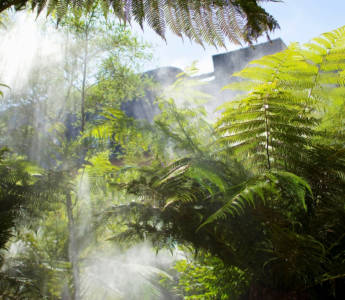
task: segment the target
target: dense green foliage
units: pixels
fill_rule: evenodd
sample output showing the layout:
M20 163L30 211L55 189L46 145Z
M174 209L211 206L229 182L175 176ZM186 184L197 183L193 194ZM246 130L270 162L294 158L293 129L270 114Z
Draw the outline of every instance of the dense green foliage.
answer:
M1 250L0 295L9 299L254 299L338 299L344 291L345 257L345 214L344 87L345 27L323 35L304 45L293 44L282 52L254 61L237 75L238 79L226 88L244 91L238 98L222 105L219 119L212 125L203 106L211 97L200 91L203 83L192 78L196 71L194 66L176 78L175 83L163 91L148 78L135 72L147 57L147 45L143 45L122 26L102 18L101 10L90 6L86 12L66 13L60 20L60 31L64 33L64 58L53 65L39 63L30 71L28 84L19 90L10 90L1 98L5 108L0 113L1 145L9 145L17 154L9 155L4 147L0 156L0 246ZM157 261L141 264L127 253L140 241L148 242L158 250L166 248L177 255L173 264ZM146 104L151 108L158 107L159 111L153 120L132 119L122 109L122 102L137 98L160 93L154 102ZM226 3L242 8L244 12L257 2L231 1ZM139 23L147 17L156 31L155 16L145 13ZM144 260L148 252L133 254ZM185 12L190 11L197 2L191 1ZM60 13L68 2L49 2L61 4ZM34 6L47 3L33 1ZM251 38L259 32L253 30Z
M172 290L178 295L184 299L238 299L248 288L249 280L246 273L235 267L231 267L225 266L223 262L217 258L212 256L206 256L204 257L199 257L197 261L189 259L184 259L177 261L170 273L173 274L172 279L164 275L160 283Z
M256 61L237 75L247 79L229 86L249 90L248 94L224 105L221 118L217 121L215 136L204 149L195 135L202 127L196 127L191 133L184 130L193 123L190 115L188 125L178 121L187 113L183 110L169 115L171 124L175 124L181 129L178 133L168 125L164 125L164 133L177 145L184 145L184 154L174 150L176 158L163 168L161 163L141 170L142 175L126 184L127 192L145 198L145 203L130 204L129 208L117 210L130 212L135 217L127 223L128 230L117 238L150 237L157 246L166 245L172 248L175 243L190 244L193 248L208 252L218 257L228 266L235 266L250 275L252 279L249 297L269 299L296 297L300 299L310 296L316 297L320 285L324 289L318 297L330 296L333 279L338 278L333 293L339 297L344 274L344 193L345 163L342 120L340 111L344 111L343 88L344 27L324 35L303 46L293 45L283 52ZM192 116L203 122L200 114ZM157 126L163 128L158 119Z
M143 95L143 89L152 83L133 70L140 70L140 64L150 57L147 45L142 43L124 27L102 17L97 9L82 15L67 14L59 28L63 41L63 54L61 60L44 60L39 55L28 73L28 82L19 88L9 89L1 100L2 108L0 117L1 145L7 145L17 153L45 169L29 179L17 177L26 171L19 164L29 164L23 159L17 160L18 169L7 161L1 161L1 172L3 176L1 180L1 248L3 248L9 237L13 236L4 253L5 260L1 262L1 275L0 296L16 299L61 299L61 297L85 298L84 292L87 288L91 300L100 287L89 290L90 279L86 282L85 276L80 276L89 265L98 247L102 251L107 237L106 224L98 224L98 215L105 205L114 201L114 190L98 179L104 176L104 171L114 172L114 168L109 161L109 151L101 153L96 146L97 142L83 137L83 130L95 122L102 106L119 108L122 102ZM112 291L109 297L119 297L122 291ZM109 85L109 94L99 92ZM105 287L101 290L109 292L112 287ZM96 239L101 239L103 243L96 245ZM93 181L94 175L98 177L97 184ZM4 31L11 30L11 23ZM91 170L85 166L95 166ZM111 82L111 76L117 78ZM90 173L90 185L88 180Z
M0 245L0 249L4 249L6 243L11 235L11 230L14 225L14 221L20 210L20 206L24 205L30 197L32 193L30 183L31 179L30 175L26 171L25 163L20 160L13 160L5 159L7 149L2 148L0 154L0 164L1 184L0 197L1 209L0 213L1 217Z

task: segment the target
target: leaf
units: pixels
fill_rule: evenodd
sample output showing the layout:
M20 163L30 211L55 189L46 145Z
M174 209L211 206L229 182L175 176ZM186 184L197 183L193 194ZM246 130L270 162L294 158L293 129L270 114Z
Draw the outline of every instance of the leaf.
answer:
M312 190L306 180L292 173L283 171L270 171L263 175L253 178L247 182L243 183L240 191L230 197L223 206L210 216L198 227L197 231L208 224L216 221L219 219L223 219L229 216L234 216L244 214L247 207L251 207L255 208L257 203L260 201L263 205L271 205L281 197L288 198L284 201L289 200L288 197L292 197L294 203L300 203L305 211L307 208L305 200L306 194L308 191L312 196ZM267 199L271 199L269 203Z

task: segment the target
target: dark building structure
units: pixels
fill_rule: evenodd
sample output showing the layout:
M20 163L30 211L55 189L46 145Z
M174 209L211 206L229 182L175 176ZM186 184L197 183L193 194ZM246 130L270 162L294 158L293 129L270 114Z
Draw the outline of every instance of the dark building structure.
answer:
M204 92L215 96L211 102L206 104L208 110L213 111L221 104L234 98L238 93L234 91L226 90L221 90L224 86L238 79L232 75L246 67L253 60L282 51L287 47L282 40L279 38L253 46L240 49L212 56L214 71L209 73L199 75L192 78L204 80L208 82L200 88ZM155 114L159 113L158 108L153 104L155 96L153 92L148 92L146 99L138 99L123 104L122 109L130 116L136 118L142 118L148 120L152 120ZM163 67L146 72L143 74L151 77L163 87L173 83L176 78L176 75L182 72L182 70L174 67Z
M273 40L250 47L243 48L233 51L221 54L215 55L212 57L213 61L215 81L221 82L227 79L233 74L245 68L247 64L253 60L258 59L264 56L273 54L283 50L287 47L282 40L279 38Z
M205 75L201 75L201 77L206 79L208 75L209 80L208 84L204 86L203 91L212 94L215 98L210 102L206 104L208 111L215 111L221 104L234 98L240 93L238 91L228 90L222 90L224 86L225 86L240 79L237 77L233 76L233 74L240 71L246 67L251 61L259 59L264 56L271 55L286 49L286 44L279 38L250 47L243 48L225 53L214 55L212 56L214 72Z

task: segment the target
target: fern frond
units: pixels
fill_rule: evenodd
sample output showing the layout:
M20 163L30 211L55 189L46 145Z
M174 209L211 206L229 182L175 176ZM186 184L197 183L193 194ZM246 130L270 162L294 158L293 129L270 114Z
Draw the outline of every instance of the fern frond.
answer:
M268 34L278 28L279 26L275 19L264 10L255 0L239 1L232 1L222 0L214 1L208 0L204 1L194 0L190 1L182 0L99 0L36 0L30 1L33 9L37 9L39 14L46 6L49 15L55 10L59 19L63 18L69 9L84 9L87 11L92 7L100 2L103 10L106 14L111 9L116 16L125 23L130 23L133 18L142 28L145 21L158 35L165 39L166 28L170 28L174 33L181 37L185 36L190 39L202 45L205 42L212 45L225 47L225 39L237 44L241 43L242 41L250 43L255 40L264 33ZM14 4L17 7L24 7L30 0L5 0L0 3L0 13ZM267 0L269 1L276 2L275 0Z
M293 145L296 150L303 145L305 146L309 144L311 139L315 134L312 128L319 124L317 119L311 115L312 109L308 109L307 104L303 103L304 98L296 98L292 92L277 88L275 84L265 84L258 87L241 101L229 103L216 125L216 129L222 136L219 140L220 143L225 143L238 152L243 152L243 159L248 160L247 154L249 154L251 162L256 164L260 160L255 156L262 157L266 156L266 168L276 167L277 168L284 168L289 155L289 150ZM286 158L282 160L282 153L285 153Z
M199 229L208 224L227 217L244 214L247 207L253 207L255 208L258 203L265 205L274 205L275 200L277 202L283 198L284 202L287 200L295 205L299 206L305 210L307 209L305 198L307 193L312 194L311 188L306 180L292 173L279 171L271 171L263 175L241 184L242 187L240 191L230 196L230 200L226 200L226 204L204 221L199 227ZM266 202L270 199L269 203Z
M224 143L238 152L242 152L244 160L256 163L266 156L266 168L276 168L291 170L298 164L292 154L299 149L303 149L310 146L312 141L319 135L318 129L320 122L324 128L331 116L336 116L334 109L341 111L344 107L344 78L343 73L345 69L344 59L345 53L345 28L342 27L329 33L326 33L304 45L293 44L287 49L279 53L264 57L251 63L248 67L234 75L241 77L241 81L227 86L226 88L245 90L251 92L240 100L222 106L223 112L221 117L216 124L216 129L222 136L219 142ZM341 128L342 117L338 114L335 119L340 121L338 128ZM262 141L265 136L267 141ZM263 167L260 163L258 167Z

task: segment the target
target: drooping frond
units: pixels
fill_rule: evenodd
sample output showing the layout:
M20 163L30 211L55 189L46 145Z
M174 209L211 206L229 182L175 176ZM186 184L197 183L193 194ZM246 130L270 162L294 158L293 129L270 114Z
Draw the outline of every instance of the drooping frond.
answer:
M222 187L221 179L215 174L212 177L206 168L206 162L203 162L199 159L183 158L163 168L159 166L153 169L143 168L141 171L142 175L137 179L130 182L126 187L127 191L138 196L146 202L148 201L160 207L164 207L180 201L185 202L191 202L195 201L199 198L206 198L208 194L207 189L203 190L199 184L204 180L208 180L216 186ZM204 172L196 174L194 168L200 168L203 163L205 164L204 168Z
M87 10L96 4L100 2L104 12L106 13L111 10L121 20L125 22L130 22L134 19L141 27L146 23L158 34L163 38L165 38L167 28L182 38L184 36L202 45L205 42L212 45L225 47L226 40L239 45L241 41L250 42L257 39L263 33L267 34L279 27L275 19L269 14L259 5L257 0L206 0L202 1L198 0L102 0L80 0L76 1L70 0L31 0L32 9L37 9L39 13L47 6L49 14L55 9L58 17L62 18L70 8L82 8ZM30 1L27 0L3 0L0 5L0 12L11 6L22 7ZM276 0L267 0L265 1L280 2Z
M226 199L226 204L207 219L199 228L207 224L230 215L234 216L243 214L247 207L255 207L260 203L266 206L277 206L286 205L293 207L307 209L305 198L307 193L311 194L312 192L310 186L303 178L299 177L292 173L279 171L272 171L252 179L247 182L242 183L237 189L240 191L231 195L229 200Z

